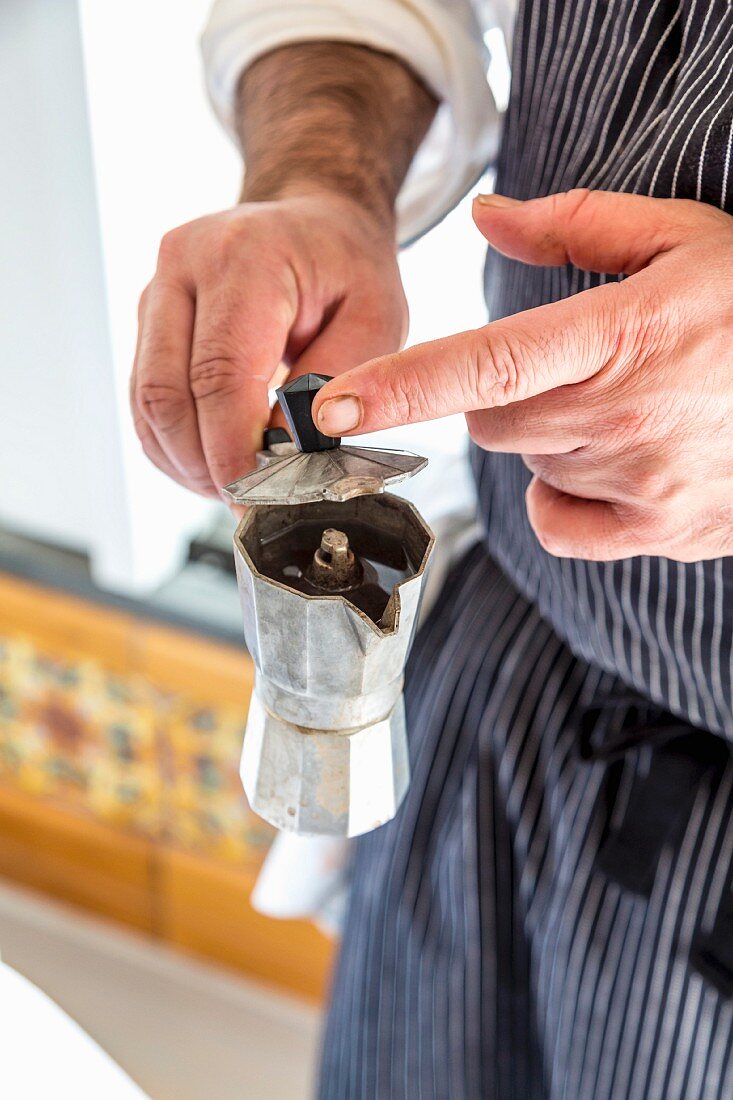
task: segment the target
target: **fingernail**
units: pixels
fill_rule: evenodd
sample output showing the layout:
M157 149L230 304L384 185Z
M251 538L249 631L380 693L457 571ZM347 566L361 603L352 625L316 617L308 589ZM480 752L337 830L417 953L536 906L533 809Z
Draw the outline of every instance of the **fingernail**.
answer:
M335 436L353 430L358 427L362 417L362 409L360 400L356 396L348 395L326 400L320 408L317 415L318 428L327 435Z
M477 194L476 201L482 205L497 208L505 208L517 206L522 204L522 200L495 193Z

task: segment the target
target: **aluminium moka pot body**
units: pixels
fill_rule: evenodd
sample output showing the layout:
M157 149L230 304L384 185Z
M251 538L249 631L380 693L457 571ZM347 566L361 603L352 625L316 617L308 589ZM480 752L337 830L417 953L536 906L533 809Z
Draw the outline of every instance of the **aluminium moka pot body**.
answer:
M235 560L243 612L245 640L257 668L242 756L242 780L252 809L276 827L308 835L357 836L386 822L395 815L410 781L402 692L404 668L415 632L425 573L433 546L433 535L415 508L404 499L381 493L360 495L339 503L323 500L302 504L249 507L235 534ZM372 617L349 599L350 591L300 590L284 582L282 573L272 567L272 545L302 554L302 541L315 529L340 536L343 529L357 532L351 542L356 554L364 540L377 547L382 539L403 550L408 564L394 584L379 617Z

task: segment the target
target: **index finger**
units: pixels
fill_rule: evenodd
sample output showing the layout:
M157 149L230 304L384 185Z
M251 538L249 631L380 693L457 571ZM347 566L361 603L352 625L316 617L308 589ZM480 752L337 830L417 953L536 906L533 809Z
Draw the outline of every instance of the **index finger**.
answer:
M329 435L348 435L439 418L451 414L501 406L532 397L564 385L579 383L633 354L633 340L624 341L624 319L628 298L627 284L611 283L583 292L571 298L520 313L478 329L413 347L402 353L373 360L339 376L321 390L313 403L314 416L320 430Z
M252 280L242 286L207 288L200 290L197 302L190 365L190 387L195 403L202 448L212 480L219 489L253 467L269 417L268 386L284 354L289 331L294 319L290 302Z
M189 367L195 304L191 291L177 281L156 276L144 293L140 309L138 339L130 390L132 407L139 434L147 435L158 456L158 465L177 480L201 492L213 491L200 439L194 402L189 385Z

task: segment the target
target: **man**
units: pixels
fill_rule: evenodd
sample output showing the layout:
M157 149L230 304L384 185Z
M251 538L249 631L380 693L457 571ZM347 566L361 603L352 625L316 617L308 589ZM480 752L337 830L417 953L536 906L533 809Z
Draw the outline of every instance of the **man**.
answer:
M405 332L405 307L395 263L395 201L414 232L423 229L470 183L490 142L478 29L468 2L428 0L304 0L279 7L261 0L219 0L205 40L212 94L241 139L246 169L242 205L175 230L163 242L157 274L144 294L132 400L143 445L154 462L182 483L212 494L251 463L268 418L267 383L282 357L295 370L335 374L313 405L320 428L341 436L465 411L485 538L454 570L415 645L406 685L413 771L412 787L396 821L357 842L350 908L324 1047L320 1094L329 1098L718 1098L733 1096L733 803L731 663L733 632L733 272L733 95L733 6L721 0L526 0L515 16L511 96L497 162L497 192L474 202L475 223L490 243L487 277L490 325L396 354ZM397 195L425 135L446 142L439 172L411 178L412 196Z

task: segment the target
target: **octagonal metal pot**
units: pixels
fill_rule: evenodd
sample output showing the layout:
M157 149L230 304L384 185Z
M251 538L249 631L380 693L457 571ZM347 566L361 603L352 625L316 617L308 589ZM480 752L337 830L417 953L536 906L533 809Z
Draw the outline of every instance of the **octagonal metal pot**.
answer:
M425 573L433 546L433 534L412 504L389 494L358 497L340 504L321 501L298 506L250 507L235 533L235 558L244 619L245 640L256 665L256 679L242 758L242 778L252 809L274 825L300 833L354 836L392 818L408 786L409 770L402 701L403 670L414 635ZM412 568L394 588L377 623L342 594L308 595L268 575L268 549L275 539L296 541L304 527L316 523L325 527L356 525L402 544Z

